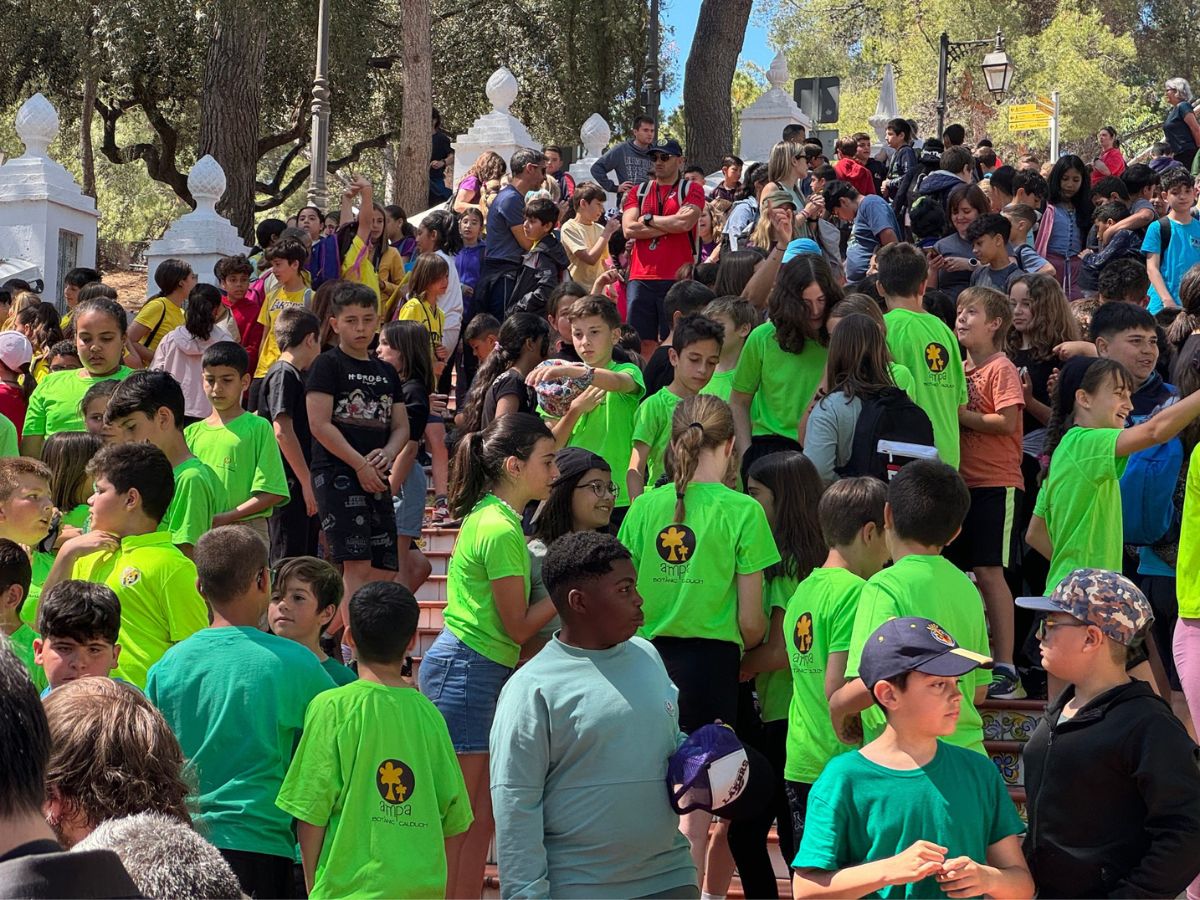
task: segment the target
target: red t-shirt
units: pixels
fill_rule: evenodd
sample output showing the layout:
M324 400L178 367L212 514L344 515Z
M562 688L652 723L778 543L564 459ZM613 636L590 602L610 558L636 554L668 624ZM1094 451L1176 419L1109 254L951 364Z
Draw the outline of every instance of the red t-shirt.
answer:
M234 304L226 295L223 299L223 303L230 311L238 327L242 345L248 351L250 370L252 375L256 366L263 334L263 327L258 321L259 312L265 296L265 278L254 282L243 299Z
M869 170L854 159L848 157L837 160L833 167L839 179L849 182L862 196L876 193L873 179Z
M968 487L1003 487L1022 488L1025 480L1021 470L1023 433L1020 425L1011 435L989 434L962 427L960 431L961 454L959 472ZM1014 364L1003 354L998 354L976 370L967 367L968 409L983 414L993 414L1010 407L1024 408L1024 393L1019 373Z
M24 421L27 409L27 403L23 391L18 387L5 382L0 382L0 412L12 422L16 428L19 438L22 434Z
M632 250L629 276L630 280L674 280L680 267L695 261L694 231L661 236L655 240L639 239L631 242ZM652 181L641 202L640 215L670 216L680 212L678 184L662 185ZM684 197L684 204L703 209L705 204L704 188L689 180ZM622 209L638 208L638 190L634 189L627 192Z

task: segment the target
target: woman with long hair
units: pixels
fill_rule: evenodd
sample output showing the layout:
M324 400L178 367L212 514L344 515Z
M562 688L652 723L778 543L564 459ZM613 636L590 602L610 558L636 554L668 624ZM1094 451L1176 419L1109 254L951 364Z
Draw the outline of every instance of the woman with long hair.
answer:
M959 293L970 285L972 274L975 270L973 244L965 238L968 227L978 218L990 212L989 199L976 184L963 184L953 188L949 193L947 203L952 233L939 239L934 245L930 263L931 278L930 285L948 293L955 302Z
M378 277L382 307L388 305L389 301L400 293L405 277L405 266L400 254L391 244L387 237L387 215L384 207L377 203L373 203L371 212L370 247L370 257Z
M1120 149L1121 143L1113 126L1107 124L1096 133L1099 146L1099 152L1092 163L1091 185L1094 186L1106 177L1120 177L1126 169L1126 161Z
M476 374L458 422L459 427L466 433L483 429L497 418L516 412L536 413L536 402L525 380L534 367L546 359L549 349L550 328L547 319L530 313L518 312L510 316L501 327L496 345L481 366Z
M460 214L471 208L479 209L485 219L490 201L500 190L501 182L507 171L507 165L500 155L490 149L482 153L471 166L458 184L453 203L453 211Z
M51 471L50 484L52 499L56 508L62 512L62 524L83 529L90 515L90 508L86 500L91 496L93 486L92 479L87 472L87 465L104 444L99 436L86 432L61 432L50 437L43 448L42 459Z
M34 349L30 364L31 373L35 382L49 373L49 349L65 338L61 328L61 317L54 305L44 301L22 309L16 316L16 329L27 337ZM32 391L32 383L27 388Z
M712 288L716 297L732 296L741 297L746 287L762 259L761 255L751 250L728 251L722 255L718 264L716 281Z
M221 292L211 284L202 283L194 286L189 295L184 324L174 329L165 336L155 352L149 368L167 372L181 385L185 397L184 425L203 419L213 411L205 391L202 364L203 353L216 342L235 340L222 326L216 324L215 319L222 304Z
M197 282L197 277L190 264L182 260L171 258L160 263L153 274L158 293L146 302L128 327L127 338L131 360L143 367L149 364L158 345L166 334L183 323L184 315L183 306L192 288Z

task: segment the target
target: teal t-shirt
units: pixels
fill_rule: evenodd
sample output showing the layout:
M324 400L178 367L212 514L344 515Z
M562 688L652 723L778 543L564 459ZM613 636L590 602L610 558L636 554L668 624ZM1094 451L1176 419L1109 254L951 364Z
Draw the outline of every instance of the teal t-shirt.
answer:
M219 426L211 426L206 420L194 423L185 429L185 438L192 453L215 472L224 489L228 509L233 509L260 491L284 497L283 504L290 498L281 455L272 424L261 416L244 413ZM247 518L269 517L272 512L269 508Z
M784 351L778 343L776 325L769 321L757 326L748 336L733 377L732 390L752 396L750 414L753 436L776 435L796 440L799 421L812 400L823 377L828 353L826 348L814 340L806 341L802 352L798 354Z
M357 675L347 666L332 657L327 657L320 662L322 667L338 687L343 686L357 680Z
M664 471L664 456L671 437L673 415L681 399L669 386L661 389L639 406L636 415L633 434L633 443L644 443L648 446L645 486L652 487Z
M792 866L831 871L896 856L921 839L947 847L946 859L963 856L984 864L989 846L1025 830L996 766L986 757L940 741L935 756L925 767L909 770L892 770L868 759L856 750L831 760L809 794L803 838ZM886 887L871 895L886 898L945 898L938 880L931 876L918 882Z
M150 670L146 682L146 695L163 714L195 772L198 783L196 829L219 849L260 853L292 859L295 843L290 815L277 807L275 802L301 734L309 701L334 684L313 653L301 644L248 627L205 628L170 649Z

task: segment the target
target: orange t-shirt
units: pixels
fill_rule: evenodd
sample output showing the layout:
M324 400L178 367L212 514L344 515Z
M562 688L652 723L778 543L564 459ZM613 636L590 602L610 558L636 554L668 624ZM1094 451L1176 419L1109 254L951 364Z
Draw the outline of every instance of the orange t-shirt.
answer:
M1010 435L988 434L960 426L961 457L959 471L968 487L1004 487L1023 488L1024 482L1021 467L1022 445L1022 421L1019 415L1017 429ZM998 354L979 368L966 367L968 398L967 409L982 414L992 414L1014 406L1023 411L1024 395L1019 373L1014 364L1004 354Z

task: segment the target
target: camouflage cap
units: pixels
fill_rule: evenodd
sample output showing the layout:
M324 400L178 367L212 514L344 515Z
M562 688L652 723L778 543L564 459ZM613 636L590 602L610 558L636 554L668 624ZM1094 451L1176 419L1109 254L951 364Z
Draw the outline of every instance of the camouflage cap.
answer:
M1073 571L1059 583L1049 597L1020 597L1015 601L1020 607L1049 612L1064 612L1082 621L1097 627L1109 638L1125 646L1133 644L1146 630L1154 618L1152 608L1142 591L1128 579L1119 573L1095 568L1081 568Z

